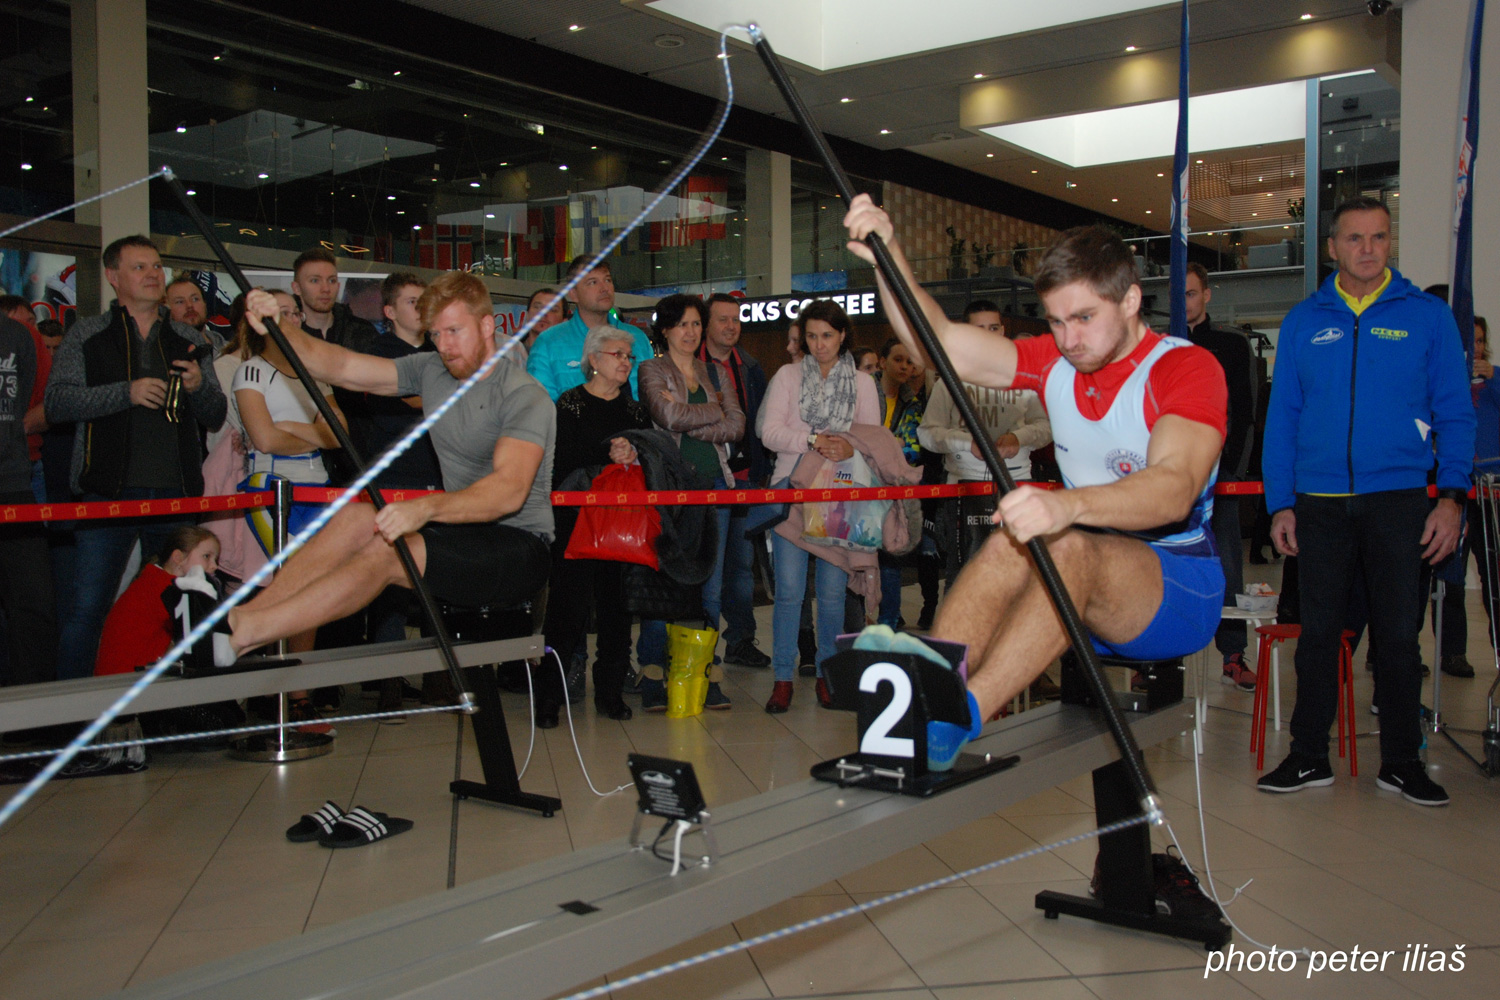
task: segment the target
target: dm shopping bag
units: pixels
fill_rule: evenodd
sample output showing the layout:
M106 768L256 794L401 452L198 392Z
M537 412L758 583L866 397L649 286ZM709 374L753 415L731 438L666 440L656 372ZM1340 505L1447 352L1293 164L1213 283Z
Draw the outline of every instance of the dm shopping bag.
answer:
M808 502L803 504L803 538L810 542L867 551L879 550L882 542L882 525L893 501L887 500L835 500ZM808 491L875 486L881 485L862 456L857 451L852 457L837 463L826 463L807 487Z

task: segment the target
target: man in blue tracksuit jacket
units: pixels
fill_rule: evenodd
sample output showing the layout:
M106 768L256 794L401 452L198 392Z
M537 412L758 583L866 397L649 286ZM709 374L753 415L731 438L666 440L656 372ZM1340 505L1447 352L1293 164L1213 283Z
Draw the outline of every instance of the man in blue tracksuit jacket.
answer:
M1334 781L1328 759L1328 731L1336 715L1338 650L1347 601L1353 586L1367 587L1371 642L1380 648L1377 705L1381 720L1381 767L1376 785L1422 805L1445 805L1449 798L1419 761L1421 665L1418 645L1423 603L1418 580L1423 558L1435 564L1454 551L1474 454L1475 422L1461 340L1449 308L1388 267L1390 215L1379 201L1358 197L1335 210L1328 246L1339 270L1285 318L1280 333L1264 440L1263 475L1274 543L1283 554L1299 556L1302 628L1296 655L1298 686L1289 758L1257 783L1263 791L1290 792ZM1436 452L1438 501L1432 504L1425 490ZM1353 580L1356 566L1363 566L1363 580Z

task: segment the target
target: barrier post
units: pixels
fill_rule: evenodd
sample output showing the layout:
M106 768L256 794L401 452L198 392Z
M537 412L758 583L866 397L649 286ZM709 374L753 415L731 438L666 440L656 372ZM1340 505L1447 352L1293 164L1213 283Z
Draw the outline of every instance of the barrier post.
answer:
M228 752L231 757L245 761L282 763L327 755L333 751L332 735L310 733L287 729L287 700L285 691L277 695L277 729L271 732L253 734L232 742ZM273 520L273 544L276 552L280 552L289 539L288 525L293 497L293 483L280 476L272 478L274 503L271 509ZM286 639L277 640L277 655L284 658L288 652Z

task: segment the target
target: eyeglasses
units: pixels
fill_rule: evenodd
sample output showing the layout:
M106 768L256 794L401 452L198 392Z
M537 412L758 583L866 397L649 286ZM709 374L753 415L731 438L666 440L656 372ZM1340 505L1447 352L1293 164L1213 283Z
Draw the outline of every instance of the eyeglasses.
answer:
M601 351L597 353L611 357L624 362L633 364L636 359L633 353L617 351Z

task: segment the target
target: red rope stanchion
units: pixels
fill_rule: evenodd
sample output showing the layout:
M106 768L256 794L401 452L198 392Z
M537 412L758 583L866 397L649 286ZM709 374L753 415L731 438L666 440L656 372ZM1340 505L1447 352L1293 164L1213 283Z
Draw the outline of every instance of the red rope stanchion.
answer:
M162 516L176 516L232 510L243 510L271 506L273 502L271 492L260 492L214 496L162 499L6 505L0 506L0 523L20 523Z

